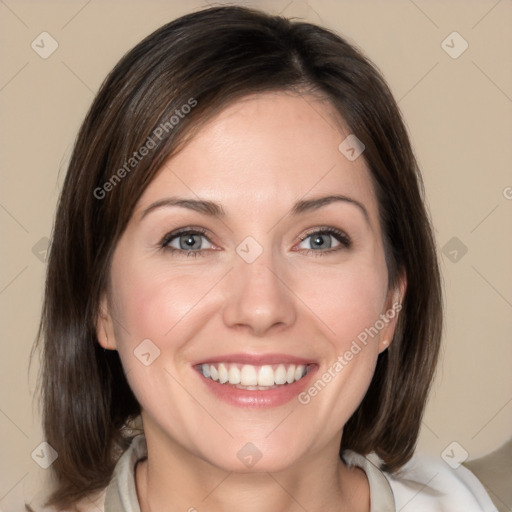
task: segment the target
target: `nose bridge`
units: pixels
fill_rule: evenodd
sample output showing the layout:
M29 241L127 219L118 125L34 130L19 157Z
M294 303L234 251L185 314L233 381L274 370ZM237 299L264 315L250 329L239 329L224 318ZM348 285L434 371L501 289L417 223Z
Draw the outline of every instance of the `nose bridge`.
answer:
M284 267L278 255L274 253L270 247L258 249L252 240L247 240L239 245L230 277L227 287L227 296L224 309L224 321L231 326L239 326L244 325L256 335L264 335L268 330L277 325L283 326L292 324L295 320L295 307L293 296L285 285Z

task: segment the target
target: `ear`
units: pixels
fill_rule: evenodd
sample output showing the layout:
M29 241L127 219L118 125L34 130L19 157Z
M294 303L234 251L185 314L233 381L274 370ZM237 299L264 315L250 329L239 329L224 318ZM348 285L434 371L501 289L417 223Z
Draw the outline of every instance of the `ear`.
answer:
M117 348L111 313L106 293L104 293L100 301L96 322L96 335L98 342L104 349L111 350L116 350Z
M407 287L407 280L405 272L403 270L399 276L397 282L394 287L389 290L385 304L385 310L382 312L381 317L382 321L385 325L380 333L379 344L379 354L385 350L391 345L394 335L399 315L401 310Z

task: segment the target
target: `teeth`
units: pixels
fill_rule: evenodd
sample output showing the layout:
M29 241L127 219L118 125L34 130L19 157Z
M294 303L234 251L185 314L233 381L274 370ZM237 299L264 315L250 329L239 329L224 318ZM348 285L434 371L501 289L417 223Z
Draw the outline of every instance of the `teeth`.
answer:
M277 385L281 385L285 384L287 380L286 379L287 373L284 365L279 365L274 373L274 378L276 386Z
M228 371L226 367L223 363L218 364L218 369L219 381L222 385L228 381Z
M257 377L256 368L251 365L243 365L241 372L241 384L245 386L253 386L257 385Z
M274 372L271 366L266 365L261 367L258 373L258 385L261 386L273 386L274 384Z
M241 365L225 363L211 364L204 363L199 368L204 376L222 384L228 383L240 389L257 390L262 390L279 385L290 384L299 380L307 374L308 367L305 365L288 365L284 364L272 365L265 365L258 367L251 365Z
M203 375L208 378L211 376L210 369L209 365L207 364L202 364L201 368L202 370Z
M228 373L229 379L228 379L230 384L240 384L241 380L241 373L237 366L232 365L230 368Z

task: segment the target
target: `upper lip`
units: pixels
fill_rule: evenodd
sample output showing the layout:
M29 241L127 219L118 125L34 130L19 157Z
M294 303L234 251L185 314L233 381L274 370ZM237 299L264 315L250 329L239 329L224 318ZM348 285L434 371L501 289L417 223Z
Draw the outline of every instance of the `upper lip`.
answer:
M235 363L246 364L256 366L268 365L281 363L285 364L306 365L315 363L314 360L299 357L292 355L279 353L265 354L256 354L238 353L236 354L228 354L202 359L192 364L194 365L203 364L226 363Z

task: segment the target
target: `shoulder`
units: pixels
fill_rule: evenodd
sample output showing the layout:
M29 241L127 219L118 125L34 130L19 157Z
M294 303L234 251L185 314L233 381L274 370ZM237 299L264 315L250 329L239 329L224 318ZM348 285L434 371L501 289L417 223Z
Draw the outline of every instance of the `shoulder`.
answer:
M393 492L397 510L404 512L497 512L497 508L493 504L482 484L468 469L461 465L455 468L450 467L442 458L421 454L415 454L411 460L399 471L393 474L384 473L389 482Z
M24 512L104 512L105 494L107 489L105 489L92 496L84 498L69 508L62 509L51 506L45 506L48 496L47 492L40 492L30 497L25 503Z
M52 507L46 507L44 504L47 498L47 492L34 494L26 505L26 512L104 512L105 508L109 510L124 510L126 507L126 500L129 499L135 503L137 499L136 494L134 469L137 462L147 456L147 445L144 435L138 435L131 438L129 446L120 457L116 464L112 478L108 486L94 495L84 498L69 508L62 510Z

